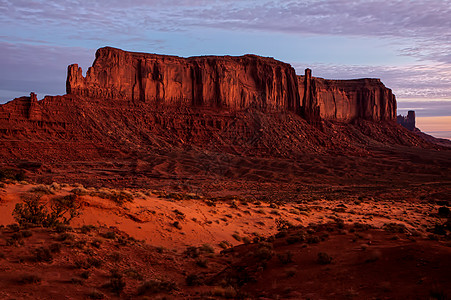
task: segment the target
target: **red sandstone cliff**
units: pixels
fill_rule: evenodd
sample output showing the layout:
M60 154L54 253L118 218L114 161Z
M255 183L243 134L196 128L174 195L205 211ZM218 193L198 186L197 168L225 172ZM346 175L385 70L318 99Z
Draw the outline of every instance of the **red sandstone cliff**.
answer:
M396 101L391 89L386 88L379 79L372 79L336 80L328 80L321 78L316 78L311 76L311 71L307 69L304 76L298 76L299 91L301 102L300 106L308 119L319 119L317 118L347 122L357 119L363 119L379 121L384 120L394 121L396 117Z
M288 64L269 58L247 55L239 57L218 57L210 56L186 58L151 54L129 52L107 47L98 50L92 67L88 69L86 79L82 75L82 70L75 64L68 67L67 93L87 97L101 99L122 99L152 103L170 106L201 106L239 110L254 108L265 111L290 111L298 113L309 120L317 121L319 118L347 122L358 119L395 121L396 115L396 102L391 90L387 88L377 79L339 80L328 80L312 77L309 69L305 76L296 76L294 69Z
M201 57L183 58L172 56L129 52L107 47L98 50L92 67L88 69L86 79L82 75L82 70L76 64L68 67L67 93L93 98L122 99L150 102L167 105L177 105L220 107L239 110L252 107L264 110L287 110L294 111L299 100L295 70L289 65L272 59L249 55L238 57L215 57L207 56Z

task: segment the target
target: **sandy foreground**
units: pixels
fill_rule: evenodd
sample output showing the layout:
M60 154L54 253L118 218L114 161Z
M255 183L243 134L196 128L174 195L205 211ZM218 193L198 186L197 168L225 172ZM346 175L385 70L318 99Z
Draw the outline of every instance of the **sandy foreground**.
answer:
M448 232L443 235L433 233L436 224L445 224L447 218L437 213L444 203L438 201L413 201L399 200L399 195L392 199L388 196L379 199L349 196L342 199L271 203L233 196L211 199L185 194L145 190L125 191L130 199L121 203L104 197L110 190L67 185L35 185L27 183L9 183L0 188L0 283L0 299L64 299L165 298L214 299L218 298L301 299L322 299L403 298L408 295L434 299L450 295L450 283L451 251ZM48 204L53 197L79 193L80 215L71 221L70 227L63 230L41 228L17 229L9 225L15 222L12 212L24 195L38 193L36 189L49 192L40 198Z

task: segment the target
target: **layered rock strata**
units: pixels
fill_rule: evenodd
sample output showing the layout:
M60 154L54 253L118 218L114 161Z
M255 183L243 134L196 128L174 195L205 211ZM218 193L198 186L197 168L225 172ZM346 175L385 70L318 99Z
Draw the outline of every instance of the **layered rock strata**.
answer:
M310 120L324 119L345 122L349 122L359 118L377 121L383 120L394 121L396 117L396 100L390 89L386 88L379 79L337 80L328 80L311 76L311 71L307 68L305 76L297 76L294 69L288 64L270 58L248 55L238 57L224 56L209 56L185 58L152 54L128 52L107 47L98 50L93 64L83 78L81 67L75 64L69 66L66 86L67 94L99 99L117 99L151 103L166 106L201 106L231 110L242 110L254 108L264 111L292 111Z

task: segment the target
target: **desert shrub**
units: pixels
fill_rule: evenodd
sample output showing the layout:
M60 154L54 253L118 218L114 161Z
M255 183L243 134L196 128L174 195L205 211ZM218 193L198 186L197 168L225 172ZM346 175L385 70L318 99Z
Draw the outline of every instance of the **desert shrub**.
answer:
M240 241L242 240L241 236L239 234L235 233L233 234L232 235L232 236L235 240Z
M173 211L176 215L177 218L181 220L185 219L185 214L177 209L173 210Z
M302 234L298 234L296 235L290 236L286 238L287 245L288 244L293 244L302 242L306 239L305 238Z
M309 236L308 236L306 240L308 244L312 244L319 243L321 240L319 236L315 236L311 235Z
M293 226L290 222L284 219L280 218L279 218L275 220L276 224L277 230L280 231L286 230L292 228Z
M28 195L24 196L23 203L17 203L13 212L13 216L17 222L21 225L43 225L46 221L48 214L46 208L44 204L40 202L40 196L36 195Z
M358 231L365 231L370 229L373 228L371 225L358 222L355 222L353 225L353 230Z
M120 191L112 189L98 189L100 190L91 193L92 196L96 196L101 198L104 199L108 199L113 201L122 206L125 202L129 202L133 201L134 197L133 193L129 191L125 190L120 190Z
M218 244L219 246L220 247L224 249L226 249L232 246L231 245L228 241L222 241Z
M321 252L319 253L318 254L317 261L318 263L323 265L330 264L332 262L333 258L329 255L327 253Z
M250 238L246 236L247 237L243 237L242 239L242 242L245 244L250 244L251 243L251 239Z
M172 223L172 226L176 228L177 229L181 230L182 228L181 224L179 223L181 222L176 221Z
M279 207L276 203L272 202L271 202L269 206L270 208L274 209L278 209Z
M450 214L450 209L448 207L444 206L440 207L439 206L438 213L441 217L448 217Z
M39 262L50 262L53 260L53 256L51 252L48 248L40 247L33 250L33 260Z
M27 274L20 276L18 279L18 283L23 284L37 284L41 282L41 278L38 276L34 274Z
M286 264L294 262L293 261L293 255L291 251L286 251L285 253L281 253L277 254L277 256L279 260L282 264Z
M432 230L433 233L437 235L446 235L447 233L446 229L447 229L446 225L442 224L435 224L433 229Z
M208 261L205 259L197 259L196 261L196 265L197 265L202 268L207 268L208 266Z
M17 232L20 231L20 226L16 223L12 223L14 224L8 224L6 227L13 232Z
M164 292L169 292L176 289L176 286L174 282L167 281L161 280L148 280L141 285L138 290L138 294L141 295L148 294L152 294Z
M113 231L110 231L106 232L100 235L103 237L107 239L115 239L116 237L116 233Z
M25 180L25 173L23 170L19 170L10 168L3 168L1 169L0 170L0 181L10 180L17 181L21 181Z
M54 226L54 230L59 233L63 233L69 231L73 230L72 229L71 227L63 224L58 224Z
M386 231L396 233L404 233L409 232L404 224L392 223L385 223L382 228Z
M61 190L61 185L55 182L54 182L49 186L52 190L57 191Z
M200 251L206 253L213 253L215 252L213 247L211 245L207 244L203 244L200 248L199 246Z
M193 258L195 258L199 257L200 253L200 249L197 247L193 246L189 246L184 252L185 256Z
M80 229L81 233L85 234L90 232L96 228L94 225L83 225Z
M79 202L78 204L77 197L74 195L68 195L64 196L56 197L51 200L51 206L50 221L54 223L55 225L60 224L69 224L72 219L80 215L80 211L79 210L81 206Z
M237 202L238 201L232 200L230 204L230 207L234 209L238 209L238 205Z
M50 212L47 210L46 205L40 201L41 196L37 194L28 194L23 197L23 202L16 204L15 208L13 211L13 216L20 225L26 226L30 225L48 227L53 227L60 224L67 224L75 217L79 215L79 204L77 204L76 197L72 195L57 197L51 200L50 207Z
M48 186L41 184L36 186L35 186L31 188L28 192L33 193L42 194L51 195L49 194L54 194L54 191Z
M60 241L73 240L74 238L74 236L72 234L68 233L62 233L58 235L55 239L56 241Z
M96 239L92 241L91 244L92 246L96 248L100 248L100 247L102 243L103 242L99 239Z
M261 242L258 247L259 248L255 251L254 255L258 260L262 261L266 261L271 259L273 255L273 250L272 252L273 246L273 245L269 243Z
M280 216L280 212L278 210L274 209L270 211L270 214L276 215Z
M83 187L77 187L73 189L70 192L75 195L80 196L84 196L89 194L89 191Z
M112 270L110 280L108 284L106 284L106 288L107 286L110 290L118 295L120 295L125 287L126 286L126 282L124 281L123 276L118 270Z

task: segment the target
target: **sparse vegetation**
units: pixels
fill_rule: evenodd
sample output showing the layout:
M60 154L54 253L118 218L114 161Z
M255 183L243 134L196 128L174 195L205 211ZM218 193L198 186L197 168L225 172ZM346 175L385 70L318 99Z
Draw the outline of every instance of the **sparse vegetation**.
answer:
M240 241L242 240L241 236L237 233L233 233L232 236L235 240Z
M30 193L35 193L45 195L49 195L54 194L54 192L50 187L46 185L41 184L36 186L35 186L30 189L29 192Z
M323 252L319 252L317 258L317 262L322 265L330 264L331 263L333 259L329 254Z
M13 211L13 216L18 223L23 226L34 226L53 227L62 224L68 224L72 219L80 214L79 210L80 206L77 202L76 196L72 195L57 197L53 198L50 202L50 213L47 209L46 204L41 201L41 195L37 194L26 194L23 198L23 202L16 204L15 208Z
M127 190L119 190L102 188L102 189L97 190L90 192L86 190L87 194L101 198L110 200L118 204L118 205L122 205L126 203L127 202L131 202L135 199L133 193Z
M231 245L228 241L222 241L218 244L219 246L220 247L224 249L226 249L232 246Z
M208 261L205 259L197 259L196 261L196 265L202 268L207 268L208 266Z
M7 168L1 168L0 171L0 181L5 181L10 180L19 182L25 180L25 174L24 170L19 169Z
M115 239L116 237L116 233L113 231L107 231L109 232L102 233L101 236L107 239Z
M172 223L172 226L176 228L177 229L181 230L182 228L182 227L179 221L176 221Z
M154 280L149 280L145 282L139 287L138 292L139 295L150 294L152 294L164 292L171 292L171 291L176 289L176 287L175 283L170 281L160 280L152 279Z
M53 258L52 252L47 248L43 247L40 247L33 250L33 260L37 262L52 262Z
M396 233L404 233L409 232L404 224L392 223L385 223L382 228L386 231Z
M123 280L123 275L117 270L115 269L111 271L110 280L105 286L106 287L110 289L113 292L118 295L120 295L124 289L126 285L126 283L124 279Z

